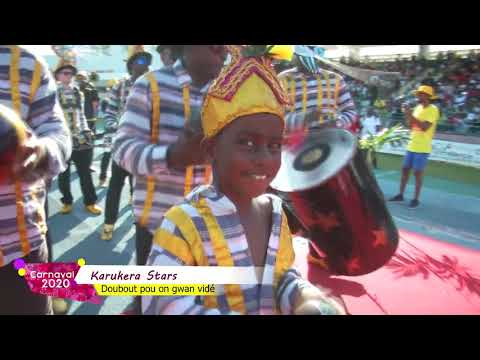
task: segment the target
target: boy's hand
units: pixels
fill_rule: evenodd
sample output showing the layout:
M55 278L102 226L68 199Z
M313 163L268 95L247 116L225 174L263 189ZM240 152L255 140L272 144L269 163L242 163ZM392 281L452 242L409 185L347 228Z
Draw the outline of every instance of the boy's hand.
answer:
M293 313L296 315L321 315L327 313L339 315L347 315L345 304L341 298L331 295L330 291L311 286L300 290L295 302Z

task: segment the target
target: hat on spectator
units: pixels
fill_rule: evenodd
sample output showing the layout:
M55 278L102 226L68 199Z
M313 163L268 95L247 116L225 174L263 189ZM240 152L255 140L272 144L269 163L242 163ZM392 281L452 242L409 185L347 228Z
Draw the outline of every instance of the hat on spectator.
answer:
M88 72L83 70L82 70L77 73L77 77L83 77L86 81L88 78Z
M417 90L414 91L415 96L416 95L419 93L424 93L430 96L431 99L434 100L438 98L435 94L433 87L425 85L420 85Z

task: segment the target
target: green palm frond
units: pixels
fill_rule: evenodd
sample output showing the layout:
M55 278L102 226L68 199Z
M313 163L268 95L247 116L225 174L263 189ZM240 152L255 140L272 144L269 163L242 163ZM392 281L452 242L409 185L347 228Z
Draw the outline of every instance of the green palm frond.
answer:
M378 134L374 135L372 134L365 138L360 141L360 148L364 150L371 151L377 151L381 149L385 144L390 143L402 143L408 140L409 134L409 130L400 125L397 125L391 128L386 129Z
M242 50L242 55L245 57L259 57L268 55L270 51L274 46L275 45L246 45Z

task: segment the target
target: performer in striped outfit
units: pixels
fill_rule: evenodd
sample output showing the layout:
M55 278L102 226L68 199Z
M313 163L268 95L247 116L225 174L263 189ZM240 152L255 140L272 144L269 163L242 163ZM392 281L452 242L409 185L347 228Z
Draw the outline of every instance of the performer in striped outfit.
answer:
M65 169L67 161L71 157L72 146L70 134L56 96L56 85L45 62L21 47L14 45L0 45L0 100L2 121L19 117L27 127L31 137L17 152L24 151L24 156L18 162L15 167L19 166L32 153L36 154L36 159L26 169L23 163L13 176L0 184L0 314L51 314L51 304L48 298L31 292L25 280L20 277L13 265L13 260L21 258L26 262L38 263L47 262L48 254L45 236L47 228L44 207L46 192L46 183Z
M292 239L279 197L264 194L279 169L281 162L281 151L284 127L284 111L288 100L267 57L241 56L238 48L232 48L233 62L224 69L209 91L202 109L202 124L206 140L204 144L207 153L213 161L213 184L200 186L187 196L184 202L171 208L166 214L159 229L155 233L154 242L147 265L162 266L229 266L249 267L256 275L258 283L243 285L216 285L216 295L199 297L189 296L144 297L143 314L202 315L253 314L340 314L344 313L342 306L325 292L304 281L292 266L294 259Z
M287 110L286 121L286 134L311 128L320 128L326 126L333 126L346 129L354 132L358 121L357 111L352 97L342 76L336 73L321 68L315 59L297 54L294 59L295 68L283 72L279 75L284 89L288 92L291 104ZM314 264L322 264L311 246L308 261ZM313 49L317 54L322 50L319 48Z
M69 51L64 53L57 66L54 72L55 78L58 82L58 94L60 102L72 135L73 148L71 161L68 162L67 168L64 172L60 174L58 179L59 189L62 194L62 198L63 208L59 211L63 214L69 214L73 209L73 196L71 192L70 173L70 164L72 160L77 168L83 199L86 211L94 215L101 215L102 209L96 205L97 197L93 183L90 169L93 159L93 151L94 139L93 132L89 129L84 110L84 96L78 87L74 85L73 79L77 72L75 61L75 56L73 52Z
M133 45L129 47L127 63L127 69L131 77L120 81L110 92L105 116L107 137L112 139L118 126L118 122L124 111L127 97L131 88L137 79L148 71L152 58L151 54L145 51L142 45ZM130 182L130 192L133 193L132 177L128 172L119 166L113 160L111 174L106 200L105 221L101 236L101 239L107 241L112 239L113 235L114 226L118 216L120 198L126 177L128 177Z
M295 68L282 72L279 76L283 86L288 92L291 102L286 118L287 133L304 129L304 128L321 126L329 122L333 125L349 129L354 125L357 118L357 113L353 99L342 76L336 73L321 68L314 59L299 55L295 55L294 63L297 64ZM310 116L306 117L305 114L313 110L317 112L316 117Z

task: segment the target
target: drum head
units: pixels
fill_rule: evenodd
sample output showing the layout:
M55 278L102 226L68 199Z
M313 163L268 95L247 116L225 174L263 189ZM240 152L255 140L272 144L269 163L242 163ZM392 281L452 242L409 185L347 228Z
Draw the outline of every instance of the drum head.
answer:
M357 140L355 136L346 130L334 128L327 129L312 130L297 144L293 144L287 138L287 143L282 152L282 165L276 177L270 185L273 189L283 192L291 192L302 191L314 188L326 182L334 176L346 166L353 158L356 152L357 146Z

